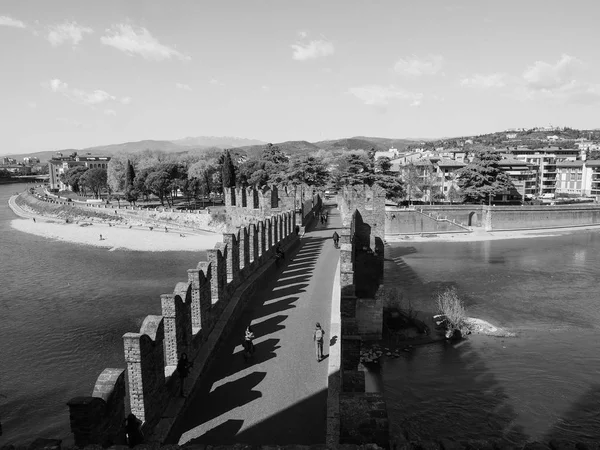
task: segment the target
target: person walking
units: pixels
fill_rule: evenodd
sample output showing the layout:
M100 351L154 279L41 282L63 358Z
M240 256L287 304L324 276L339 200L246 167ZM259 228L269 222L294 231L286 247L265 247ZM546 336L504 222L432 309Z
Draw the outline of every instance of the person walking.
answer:
M251 357L255 350L254 343L253 345L253 340L255 337L253 330L251 325L248 325L245 332L244 345L245 353L244 351L244 356L247 361L250 357Z
M339 239L340 239L339 235L335 230L332 237L334 244L335 248L338 248L339 246Z
M177 365L177 371L179 375L180 379L180 396L185 398L184 392L184 388L185 380L189 374L190 367L193 367L193 363L190 363L186 353L182 353Z
M142 422L132 413L130 413L125 420L124 426L126 435L127 443L130 448L133 448L137 445L144 443L144 436L141 429Z
M315 330L313 334L313 338L315 343L316 351L316 358L319 363L323 358L323 347L324 337L325 333L321 326L319 322L316 322Z

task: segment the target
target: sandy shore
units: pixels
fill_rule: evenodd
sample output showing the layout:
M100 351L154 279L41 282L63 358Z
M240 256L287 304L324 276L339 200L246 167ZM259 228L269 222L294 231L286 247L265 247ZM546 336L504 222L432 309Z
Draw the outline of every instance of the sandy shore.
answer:
M470 233L445 233L426 235L428 234L418 235L402 235L386 236L385 239L388 243L403 242L467 242L530 238L559 236L569 234L580 231L593 230L600 231L600 225L594 226L572 227L527 230L503 231L494 231L488 232L481 230L474 231Z
M105 248L110 251L117 250L150 251L202 251L213 248L217 242L222 242L222 234L199 231L195 232L172 230L165 232L163 228L156 228L151 232L147 226L141 227L105 223L97 221L90 221L68 224L58 219L39 215L30 210L25 210L16 205L13 197L9 201L10 208L22 218L11 220L11 226L19 231L47 238L78 244Z
M75 224L58 223L50 220L46 221L26 219L15 219L10 222L13 228L19 231L57 240L78 244L88 245L115 250L119 249L141 251L201 251L214 248L215 243L222 241L222 235L214 234L201 235L175 232L153 231L141 229L131 229L95 223L89 226L82 226Z

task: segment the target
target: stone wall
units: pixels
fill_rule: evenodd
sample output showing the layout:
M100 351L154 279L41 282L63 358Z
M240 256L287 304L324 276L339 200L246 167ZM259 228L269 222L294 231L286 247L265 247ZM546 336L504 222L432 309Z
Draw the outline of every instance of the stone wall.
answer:
M439 215L438 211L430 212L420 212L419 210L403 209L386 209L385 232L386 235L425 233L464 232L469 231L465 224L460 222L454 222L458 219L443 215Z
M338 208L340 211L343 227L352 227L352 234L363 244L374 250L378 247L377 240L383 242L385 235L385 190L376 185L372 187L362 186L349 186L344 188L342 194L338 196Z
M181 354L187 353L189 360L194 363L194 374L185 381L191 385L213 358L217 349L242 312L246 301L251 297L257 283L264 282L265 268L273 266L275 247L280 243L285 249L299 242L295 229L295 215L289 210L241 228L236 232L223 234L223 241L207 252L208 260L187 271L187 281L177 283L172 293L161 295L162 316L149 315L145 318L139 331L123 335L130 410L142 421L145 434L152 437L156 427L164 427L163 413L177 396L182 382L175 369ZM125 414L125 392L124 369L106 369L99 378L91 396L72 399L69 403L72 433L78 446L119 442L118 434ZM161 429L157 436L167 431Z
M248 187L225 188L225 203L229 223L233 226L239 226L261 217L282 211L296 211L296 223L300 226L307 226L312 219L311 215L315 209L319 209L322 203L320 195L307 186L300 187L271 185L260 189Z
M365 227L357 221L362 221L364 216L357 210L352 213L346 209L346 228L340 233L340 255L339 274L336 278L340 283L333 288L339 290L339 313L341 324L339 379L333 384L340 394L335 397L339 402L338 408L339 416L328 419L328 443L333 435L339 440L338 445L356 445L369 443L384 448L389 448L389 423L385 401L382 394L365 393L365 373L360 368L360 353L363 339L381 339L383 305L371 299L357 297L356 259L362 249L361 233L365 233ZM381 213L385 206L383 202L378 202L380 211L368 212L373 220L380 220L385 215ZM344 209L353 201L357 201L356 197L345 204ZM383 257L383 247L379 256ZM380 222L382 232L384 224Z
M546 205L503 206L465 205L417 205L414 210L408 209L388 209L385 214L385 234L389 235L428 232L466 232L468 227L482 227L489 231L494 230L508 230L600 225L600 205L558 205L554 206Z
M486 229L491 230L502 230L540 228L564 227L593 225L600 225L600 207L592 205L588 206L584 205L572 205L550 206L541 205L543 206L501 206L483 207Z

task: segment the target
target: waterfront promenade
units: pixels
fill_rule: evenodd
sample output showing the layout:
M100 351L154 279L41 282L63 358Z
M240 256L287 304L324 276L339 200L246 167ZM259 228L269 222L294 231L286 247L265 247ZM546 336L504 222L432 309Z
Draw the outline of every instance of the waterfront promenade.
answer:
M319 224L301 238L299 247L294 253L286 254L286 260L271 282L264 286L252 299L216 359L190 396L189 407L181 414L168 439L168 443L231 444L237 443L256 444L325 444L328 371L328 357L317 363L313 335L316 322L320 322L326 333L324 355L328 356L330 345L339 345L339 337L332 337L329 330L333 281L340 251L334 248L331 236L336 229L340 233L341 223L338 211L330 207L328 223L324 225ZM251 322L254 330L256 351L251 361L244 362L242 344L245 328Z

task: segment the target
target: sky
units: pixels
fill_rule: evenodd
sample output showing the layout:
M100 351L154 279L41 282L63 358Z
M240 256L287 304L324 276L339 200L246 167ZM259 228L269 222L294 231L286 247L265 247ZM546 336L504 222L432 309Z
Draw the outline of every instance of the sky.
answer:
M600 3L596 0L455 0L316 0L210 0L101 0L1 0L0 9L0 153L20 153L95 146L149 139L170 140L193 136L234 136L272 142L291 140L315 141L355 136L402 138L434 138L481 134L513 128L543 126L600 127L600 24Z

